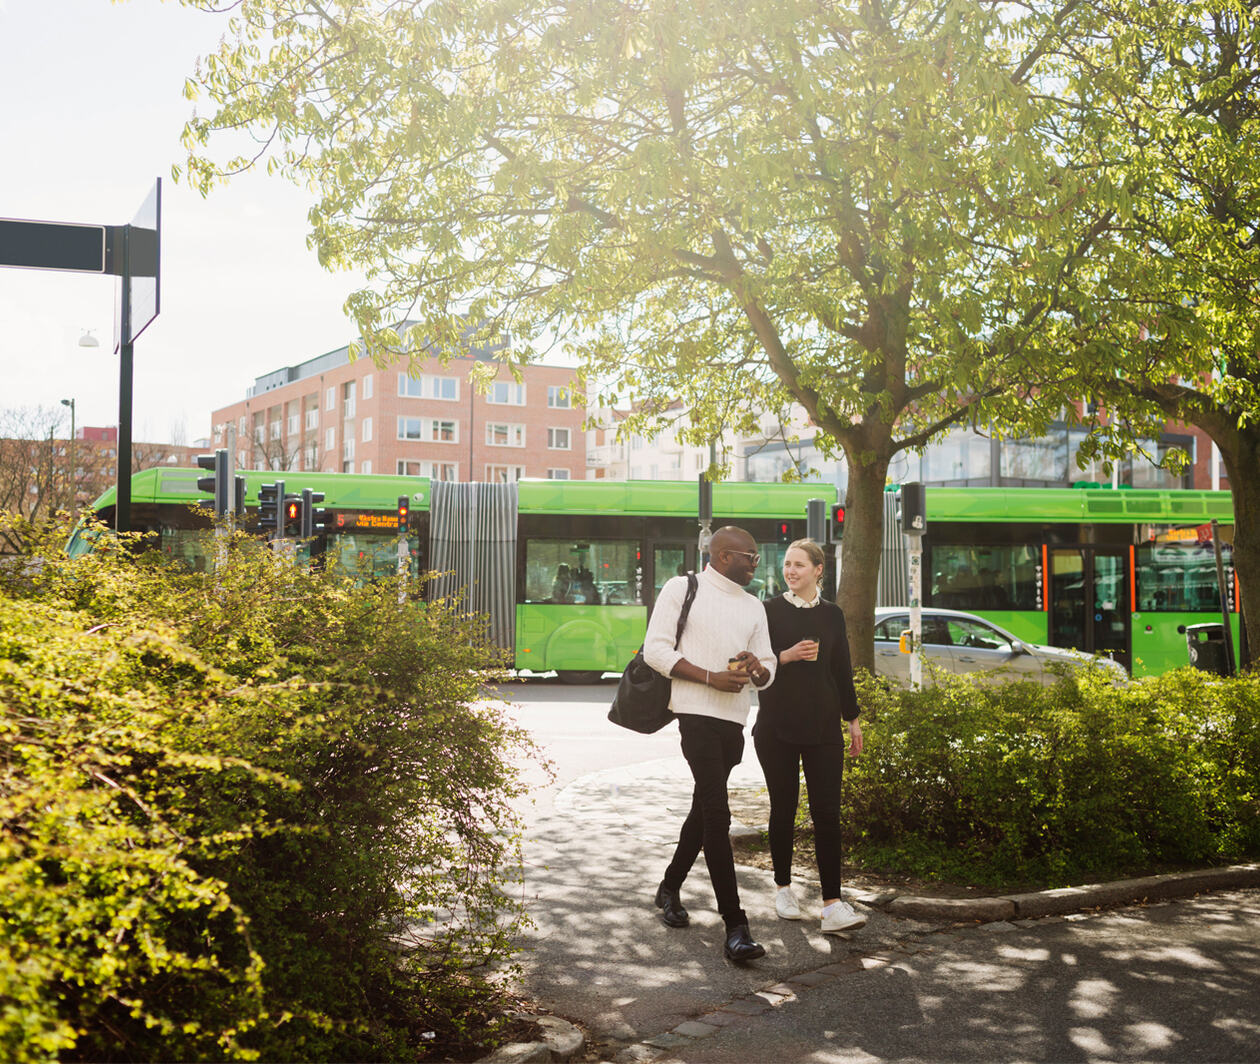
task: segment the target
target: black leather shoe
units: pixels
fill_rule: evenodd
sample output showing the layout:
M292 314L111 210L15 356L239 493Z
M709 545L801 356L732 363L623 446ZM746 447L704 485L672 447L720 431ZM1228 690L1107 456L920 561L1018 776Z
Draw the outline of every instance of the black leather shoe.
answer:
M763 957L765 953L765 948L752 939L747 923L736 926L728 931L724 945L724 954L727 959L737 962L744 962Z
M662 910L661 919L668 926L677 928L688 926L689 922L689 915L680 900L678 892L669 888L662 882L658 888L655 897L655 905Z

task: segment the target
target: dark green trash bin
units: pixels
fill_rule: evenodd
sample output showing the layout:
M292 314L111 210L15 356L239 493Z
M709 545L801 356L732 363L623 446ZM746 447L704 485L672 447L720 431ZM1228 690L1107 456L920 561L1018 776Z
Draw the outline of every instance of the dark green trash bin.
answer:
M1229 660L1223 623L1212 622L1185 626L1189 663L1196 668L1221 676L1229 676Z

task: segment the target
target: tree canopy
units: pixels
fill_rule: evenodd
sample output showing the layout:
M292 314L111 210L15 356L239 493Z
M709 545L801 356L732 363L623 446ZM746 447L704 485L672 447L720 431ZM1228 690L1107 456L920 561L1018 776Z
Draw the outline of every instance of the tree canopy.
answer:
M427 0L416 2L257 0L234 11L232 33L189 82L189 95L208 94L214 108L188 123L189 177L203 189L258 161L315 190L311 240L324 264L366 269L371 285L347 301L377 358L400 346L390 322L417 320L426 340L454 353L470 329L513 336L518 354L542 342L564 346L610 391L635 395L644 422L680 398L690 411L694 443L796 401L849 464L849 512L840 600L850 614L856 660L868 665L885 478L891 458L967 421L1007 434L1039 432L1080 389L1087 360L1064 358L1098 344L1100 313L1114 326L1133 310L1110 286L1123 277L1111 268L1133 206L1114 115L1080 71L1082 57L1140 3L1084 4L1077 0L729 0L681 5L650 0ZM217 163L208 150L229 131L253 133L250 151Z

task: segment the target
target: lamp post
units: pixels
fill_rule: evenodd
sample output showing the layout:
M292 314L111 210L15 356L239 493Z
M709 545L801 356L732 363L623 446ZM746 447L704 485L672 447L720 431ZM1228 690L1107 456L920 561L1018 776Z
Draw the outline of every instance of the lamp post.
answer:
M69 475L71 495L71 509L77 509L77 469L75 463L75 402L74 398L60 400L61 405L69 407L70 413L69 467Z

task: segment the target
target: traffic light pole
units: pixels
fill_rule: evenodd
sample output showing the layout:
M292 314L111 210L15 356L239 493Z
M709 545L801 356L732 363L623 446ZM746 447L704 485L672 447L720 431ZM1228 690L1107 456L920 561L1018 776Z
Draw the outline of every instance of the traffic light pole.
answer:
M922 545L920 536L908 536L909 618L911 637L911 650L909 666L910 688L915 691L921 690L923 669L921 600L922 586Z

